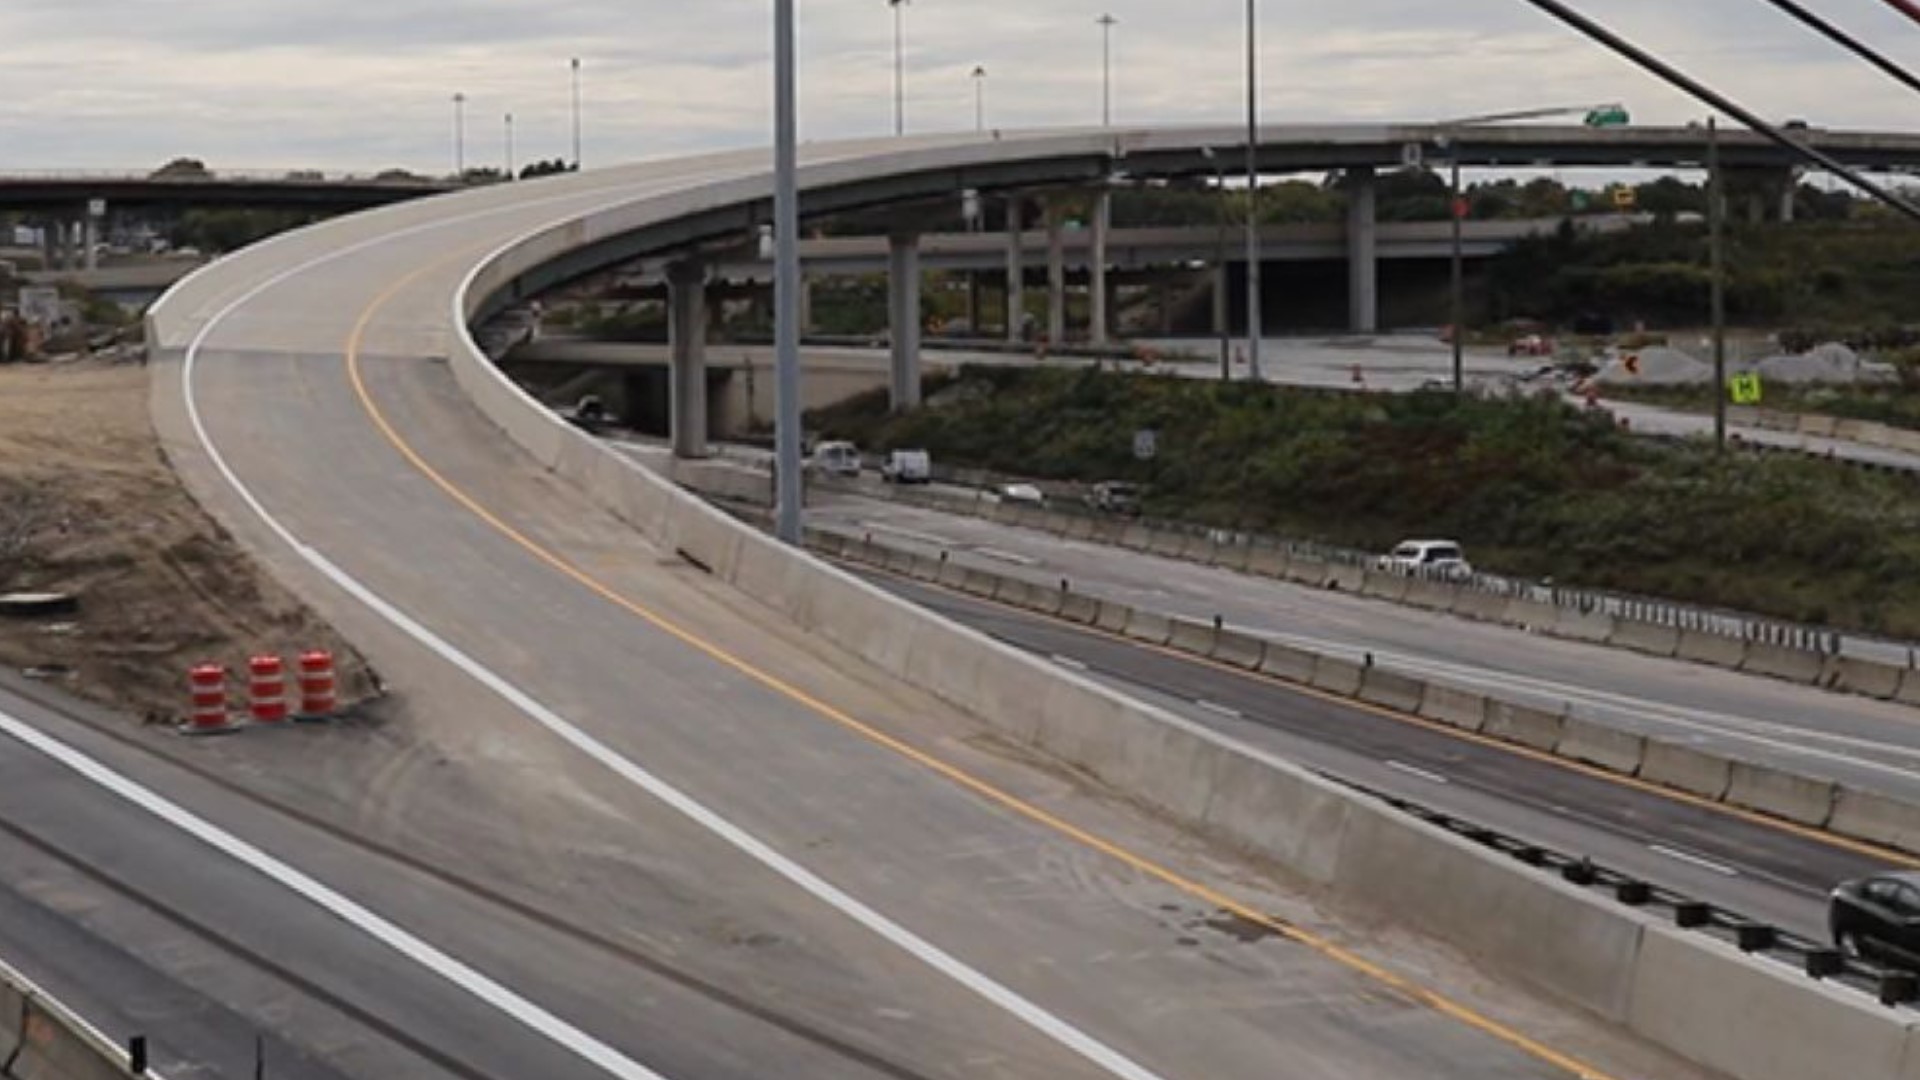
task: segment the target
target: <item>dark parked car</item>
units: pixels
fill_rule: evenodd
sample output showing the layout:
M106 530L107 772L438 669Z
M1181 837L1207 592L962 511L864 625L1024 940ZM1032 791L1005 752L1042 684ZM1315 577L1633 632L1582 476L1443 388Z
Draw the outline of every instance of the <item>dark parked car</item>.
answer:
M1867 957L1912 968L1920 968L1920 871L1888 872L1841 883L1830 894L1829 924L1836 946L1850 956Z

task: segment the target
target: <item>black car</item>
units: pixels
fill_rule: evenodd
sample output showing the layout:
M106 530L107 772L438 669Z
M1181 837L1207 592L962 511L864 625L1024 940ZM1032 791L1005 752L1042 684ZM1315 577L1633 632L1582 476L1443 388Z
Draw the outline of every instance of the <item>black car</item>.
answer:
M1850 956L1867 957L1920 969L1920 871L1892 871L1841 883L1830 894L1829 924L1836 946Z

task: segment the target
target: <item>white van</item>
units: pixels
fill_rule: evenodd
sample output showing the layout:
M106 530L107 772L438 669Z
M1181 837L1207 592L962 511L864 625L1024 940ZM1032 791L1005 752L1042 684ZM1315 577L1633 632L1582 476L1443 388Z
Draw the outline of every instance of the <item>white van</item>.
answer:
M809 469L823 475L839 477L857 478L861 472L862 462L859 451L853 443L841 441L827 441L816 446L808 465Z
M889 482L924 484L932 481L930 456L926 450L895 450L890 453L882 468L883 479Z

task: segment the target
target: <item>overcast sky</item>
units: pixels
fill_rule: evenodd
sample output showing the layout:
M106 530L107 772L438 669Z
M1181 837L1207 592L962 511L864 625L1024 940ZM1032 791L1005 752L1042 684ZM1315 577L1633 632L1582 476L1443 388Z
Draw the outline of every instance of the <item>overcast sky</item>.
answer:
M519 160L569 155L569 58L582 58L587 164L766 143L770 108L770 0L5 0L0 6L0 169L151 167L182 153L221 167L451 170L454 92L465 93L468 162L494 164L504 156L504 114L514 113ZM1416 120L1513 108L1619 99L1643 122L1684 122L1701 110L1520 0L1261 0L1262 108L1267 121ZM915 133L972 126L974 65L986 66L989 122L998 128L1096 123L1100 119L1100 14L1114 14L1115 122L1231 122L1243 107L1241 0L913 0L905 10L908 124ZM1586 11L1765 115L1835 126L1920 129L1920 98L1797 26L1761 0L1575 0ZM892 20L885 0L800 0L803 139L888 133L892 129ZM1879 0L1802 0L1911 68L1920 68L1920 28Z

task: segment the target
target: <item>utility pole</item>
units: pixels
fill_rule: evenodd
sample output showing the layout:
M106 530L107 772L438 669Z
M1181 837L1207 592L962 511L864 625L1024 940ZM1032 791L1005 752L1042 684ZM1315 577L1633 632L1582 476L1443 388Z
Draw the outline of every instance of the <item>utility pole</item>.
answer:
M1248 312L1248 344L1249 376L1254 382L1262 381L1261 356L1261 338L1263 332L1261 254L1258 205L1259 183L1258 82L1257 21L1256 0L1247 0L1246 10L1247 66L1247 147L1248 204L1246 226Z
M776 535L782 542L798 546L802 540L799 345L800 270L798 253L797 110L795 0L775 0L775 186L774 211L776 379Z
M1459 141L1456 137L1451 143L1449 215L1451 219L1450 304L1452 325L1451 336L1453 389L1456 395L1464 393L1464 279L1463 234L1464 202L1461 186Z
M505 150L506 168L505 179L510 182L516 178L515 173L514 121L512 112L507 112L504 117L505 135Z
M1110 127L1112 122L1112 80L1111 49L1113 28L1120 21L1109 13L1105 13L1096 21L1102 27L1103 37L1102 66L1102 127Z
M1725 322L1725 278L1724 253L1725 201L1716 115L1708 117L1708 201L1710 262L1711 268L1711 310L1714 381L1714 428L1716 449L1725 450L1727 440L1727 389Z
M577 172L581 167L581 60L575 56L571 61L572 129L573 170Z
M894 30L894 90L895 136L904 136L905 130L903 28L903 7L909 0L887 0L893 12Z
M974 84L975 94L976 132L984 133L986 122L985 97L985 84L988 74L984 65L976 65L972 73Z
M463 180L466 172L464 164L464 106L466 99L465 93L457 92L452 96L455 124L455 173L456 181Z

